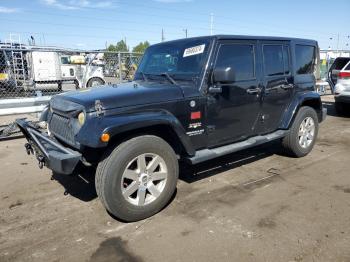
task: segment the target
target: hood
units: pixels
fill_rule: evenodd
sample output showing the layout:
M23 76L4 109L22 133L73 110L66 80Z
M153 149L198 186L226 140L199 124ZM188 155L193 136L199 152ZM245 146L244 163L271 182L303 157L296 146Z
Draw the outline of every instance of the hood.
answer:
M66 104L67 101L77 103L83 106L87 112L95 111L95 101L99 100L104 110L122 107L134 106L148 104L171 101L183 98L183 92L181 88L177 86L169 84L161 84L141 82L129 82L116 85L111 85L69 92L60 94L53 97L51 103L56 104Z

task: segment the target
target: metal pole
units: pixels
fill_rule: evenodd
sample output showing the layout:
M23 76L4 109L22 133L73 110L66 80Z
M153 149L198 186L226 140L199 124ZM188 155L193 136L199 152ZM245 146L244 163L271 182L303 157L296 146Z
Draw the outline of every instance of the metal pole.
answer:
M339 52L339 34L338 32L337 39L337 56Z
M119 73L119 77L120 83L121 83L123 79L122 78L122 71L121 58L121 54L122 53L118 52L118 61Z

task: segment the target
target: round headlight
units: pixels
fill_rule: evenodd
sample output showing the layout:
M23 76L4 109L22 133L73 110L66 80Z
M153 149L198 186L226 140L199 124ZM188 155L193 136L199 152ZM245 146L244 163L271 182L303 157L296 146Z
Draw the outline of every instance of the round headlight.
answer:
M83 112L79 113L78 117L78 121L81 126L85 123L85 114L86 113Z

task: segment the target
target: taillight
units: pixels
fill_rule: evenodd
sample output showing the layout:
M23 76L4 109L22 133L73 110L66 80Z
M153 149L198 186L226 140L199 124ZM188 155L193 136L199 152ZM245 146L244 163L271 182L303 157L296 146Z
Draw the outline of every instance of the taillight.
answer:
M338 77L341 78L350 78L350 72L339 72Z

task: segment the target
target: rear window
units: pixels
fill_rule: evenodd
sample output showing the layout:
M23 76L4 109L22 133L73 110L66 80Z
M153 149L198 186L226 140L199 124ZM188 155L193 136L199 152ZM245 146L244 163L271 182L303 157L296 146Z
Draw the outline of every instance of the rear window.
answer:
M348 63L348 64L344 70L350 70L350 63Z
M336 58L334 61L333 66L332 64L332 69L335 70L342 70L350 60L350 58Z
M297 74L311 74L314 72L315 56L315 48L314 46L300 45L296 45L295 49L296 57L296 64Z

